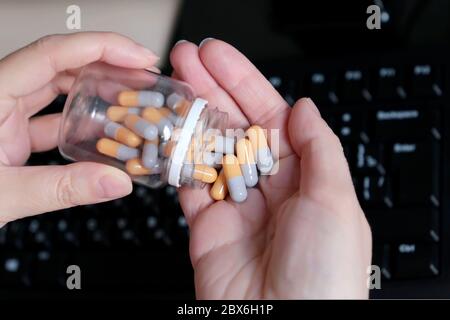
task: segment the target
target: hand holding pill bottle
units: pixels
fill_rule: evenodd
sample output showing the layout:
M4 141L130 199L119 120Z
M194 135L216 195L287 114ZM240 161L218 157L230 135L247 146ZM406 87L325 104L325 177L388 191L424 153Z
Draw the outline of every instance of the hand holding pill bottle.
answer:
M127 172L135 182L153 188L169 184L176 187L184 186L203 187L207 184L213 185L220 176L219 181L211 190L211 197L217 200L224 199L228 193L234 202L243 202L247 197L247 188L255 187L258 182L258 170L264 174L269 173L273 165L273 159L263 130L257 126L248 127L247 138L237 139L233 136L225 136L228 115L209 106L207 101L195 96L189 85L180 81L144 70L130 70L97 62L87 66L81 71L70 92L64 109L59 136L59 150L65 158L75 161L95 161L115 166ZM217 172L223 165L223 171L221 175Z

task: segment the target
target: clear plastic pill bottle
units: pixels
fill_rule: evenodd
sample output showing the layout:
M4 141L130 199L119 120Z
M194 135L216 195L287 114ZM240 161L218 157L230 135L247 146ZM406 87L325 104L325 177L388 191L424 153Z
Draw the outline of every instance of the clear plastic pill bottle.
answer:
M221 161L220 155L209 151L211 132L218 136L224 136L228 115L213 108L204 100L195 96L190 86L183 82L148 71L123 68L97 62L84 67L80 72L69 93L64 108L59 133L59 150L64 157L72 161L91 161L111 165L128 172L134 182L154 188L169 184L177 187L185 185L196 187L201 187L216 179L214 167ZM198 154L205 155L205 161L199 160Z

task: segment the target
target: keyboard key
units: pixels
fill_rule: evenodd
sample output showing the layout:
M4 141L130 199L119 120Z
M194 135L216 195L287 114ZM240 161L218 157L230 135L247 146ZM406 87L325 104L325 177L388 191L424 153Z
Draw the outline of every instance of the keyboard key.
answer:
M383 144L367 144L359 143L356 147L355 157L353 160L355 170L359 173L374 173L382 175L386 174L384 165L385 161L385 153Z
M29 249L38 250L45 249L49 249L51 246L52 233L51 226L50 222L42 217L31 218L31 219L27 221L26 226L26 231L24 239L25 241L25 246Z
M414 108L404 109L387 109L377 110L371 118L374 122L374 131L371 135L374 140L387 140L394 139L397 137L404 137L419 138L440 135L439 110L431 107L427 109Z
M395 67L381 67L375 70L376 95L377 99L382 100L393 100L406 99L407 97L406 91L405 91L403 75L400 69Z
M0 252L0 282L2 286L9 287L22 287L31 285L30 270L31 272L30 263L30 257L26 254L18 252Z
M393 254L394 266L394 278L408 278L427 277L431 277L439 275L438 246L437 244L427 244L411 242L399 243L394 248Z
M416 97L424 98L431 97L439 97L443 95L442 88L440 70L436 66L429 64L417 64L412 66L411 75L411 90L412 94Z
M91 216L84 221L84 226L82 230L82 240L83 246L89 247L87 248L102 249L111 246L111 241L110 236L112 223L110 219L100 218L95 216Z
M80 246L80 230L81 232L80 223L80 219L73 218L66 214L62 214L61 217L56 220L55 225L55 238L54 245L61 249L78 249Z
M113 230L113 239L115 248L135 248L140 246L140 241L135 231L136 226L132 223L130 219L122 216L117 218Z
M429 209L403 209L381 210L365 210L367 218L371 227L374 239L377 241L389 242L387 241L418 241L437 242L440 240L439 227L439 210L431 208Z
M325 73L320 71L308 73L306 77L305 86L306 95L311 97L318 105L322 104L330 104L334 105L339 103L339 100L336 94L335 89L335 78L332 77Z
M339 95L345 101L354 102L358 102L362 101L367 102L372 102L373 98L368 86L368 79L367 72L362 69L357 68L353 69L349 69L345 70L340 78L339 85L340 86Z
M372 264L377 266L379 267L381 272L382 278L388 280L392 278L391 262L390 255L391 255L390 250L390 246L386 244L382 245L374 245L373 247Z
M439 192L440 162L440 147L436 140L431 139L427 142L417 143L394 143L392 146L392 155L391 172L396 193L394 196L395 203L399 205L416 204L426 204L438 207L440 204Z
M358 184L358 197L361 203L364 208L392 208L393 205L391 184L389 178L389 177L377 175L367 175L359 178Z
M67 266L64 266L63 261L61 255L48 251L37 251L34 261L32 269L32 274L33 284L39 288L46 289L54 289L64 287L66 279L65 273Z
M334 111L330 112L324 111L323 116L330 127L343 143L350 142L368 142L368 138L365 132L366 128L366 116L361 112L353 110L346 111Z

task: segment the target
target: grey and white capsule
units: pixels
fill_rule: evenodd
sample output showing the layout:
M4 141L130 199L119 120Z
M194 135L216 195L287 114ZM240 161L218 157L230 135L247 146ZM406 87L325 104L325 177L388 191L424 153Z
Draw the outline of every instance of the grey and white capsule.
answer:
M122 161L126 161L135 158L139 156L139 149L129 147L111 139L105 138L101 138L96 145L97 151L102 154L115 158Z
M159 108L163 106L165 102L165 98L163 94L159 92L147 90L142 90L140 91L123 91L119 94L118 99L119 104L123 106L131 107L144 106L150 106L154 107Z
M136 115L128 115L125 119L124 123L126 127L130 129L137 134L142 137L148 140L154 140L158 135L158 130L157 126L156 126L150 122Z
M157 166L159 161L158 156L158 143L154 143L153 141L146 141L144 145L142 153L142 162L145 167L149 168L153 168Z
M166 103L169 108L174 109L178 102L180 102L183 98L184 97L176 93L173 93L169 95L166 100Z
M237 202L241 202L245 201L248 195L245 181L242 173L240 168L238 160L236 156L231 154L227 154L223 159L223 167L224 173L226 180L229 193L233 201Z

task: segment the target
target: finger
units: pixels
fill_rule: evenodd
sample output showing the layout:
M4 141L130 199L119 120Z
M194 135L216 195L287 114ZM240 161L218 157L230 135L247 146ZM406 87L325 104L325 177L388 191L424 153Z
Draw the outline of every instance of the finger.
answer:
M49 82L59 72L69 69L77 68L98 60L122 67L135 68L147 68L152 66L159 58L149 50L139 45L130 39L114 33L96 32L86 32L67 35L56 35L44 37L12 54L7 57L0 62L0 92L10 97L18 97L26 95L40 88Z
M211 39L203 43L199 51L200 59L208 71L221 87L222 87L229 93L239 106L248 119L251 124L257 124L269 129L280 129L280 155L284 156L291 151L288 144L286 127L290 108L287 103L273 87L270 83L244 55L230 45L220 40Z
M337 205L347 205L346 200L354 201L356 197L348 166L340 141L320 116L317 108L314 104L311 99L301 99L295 105L291 114L289 122L289 132L291 141L293 148L301 160L301 171L300 190L301 194L307 196L320 203L326 204L330 206Z
M214 201L209 194L210 187L206 187L202 189L192 189L187 187L179 188L179 198L181 207L184 214L187 222L189 226L191 226L197 214L205 209L215 202Z
M65 166L5 167L0 168L0 222L7 222L28 216L75 206L102 202L128 195L132 189L131 181L128 175L122 171L112 167L94 163L75 163Z
M35 114L45 106L47 106L60 94L68 93L75 80L75 77L67 74L62 73L57 75L53 80L43 87L23 97L19 98L19 105L26 106L25 111L25 116L29 117Z
M29 133L31 144L31 152L41 152L50 150L56 147L58 142L58 135L60 122L61 118L61 114L59 113L57 114L53 114L35 117L30 120L29 129Z
M244 128L248 126L248 121L233 99L229 96L227 92L223 90L209 73L203 65L199 57L199 52L198 47L194 44L186 41L178 44L174 47L170 55L170 60L178 78L190 84L193 88L196 94L209 101L209 105L219 108L221 111L228 112L230 124L232 126Z

